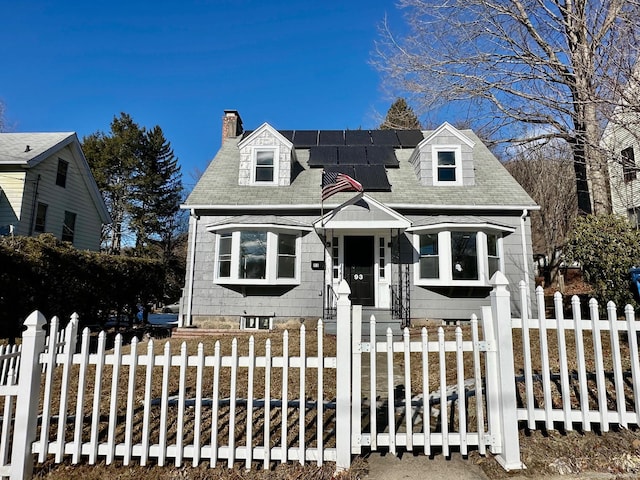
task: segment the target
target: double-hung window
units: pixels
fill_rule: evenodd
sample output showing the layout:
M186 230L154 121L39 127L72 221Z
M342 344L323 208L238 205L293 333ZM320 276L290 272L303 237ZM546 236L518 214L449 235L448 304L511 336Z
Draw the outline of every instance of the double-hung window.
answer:
M287 284L298 284L300 280L300 255L301 235L297 232L247 228L234 231L217 233L216 249L215 282L222 284L250 284L254 285Z
M636 166L633 146L621 150L621 152L623 175L624 182L629 182L637 178L637 171Z
M34 231L37 233L41 233L45 232L46 225L47 209L47 205L38 201L35 220L34 225Z
M461 151L460 146L453 146L439 145L433 147L433 157L432 155L434 185L462 185Z
M419 236L419 264L420 278L427 279L439 279L439 266L438 243L438 233L426 233Z
M74 240L76 219L76 213L65 211L64 214L64 220L61 239L64 241L73 242Z
M58 163L56 175L56 185L61 187L66 188L68 169L69 164L66 160L58 159Z
M417 285L434 286L488 286L488 282L495 272L503 269L502 232L479 230L475 230L468 227L434 231L430 229L415 232L414 243L417 254L415 273L415 281Z
M255 147L252 152L252 181L254 184L277 185L278 181L278 156L279 152L277 147Z

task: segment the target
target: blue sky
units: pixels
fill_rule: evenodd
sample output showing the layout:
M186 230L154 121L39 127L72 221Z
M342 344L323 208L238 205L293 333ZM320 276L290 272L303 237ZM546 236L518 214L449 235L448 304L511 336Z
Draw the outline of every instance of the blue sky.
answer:
M400 14L393 0L299 1L238 0L224 1L186 0L180 1L31 1L12 2L2 8L0 90L9 131L76 131L80 138L96 131L108 131L111 120L121 112L129 113L140 126L160 125L180 160L185 184L193 183L190 172L204 169L219 147L223 109L238 109L246 129L253 129L266 121L280 129L318 129L375 128L393 100L382 92L379 75L369 63L379 25L386 15L401 27Z

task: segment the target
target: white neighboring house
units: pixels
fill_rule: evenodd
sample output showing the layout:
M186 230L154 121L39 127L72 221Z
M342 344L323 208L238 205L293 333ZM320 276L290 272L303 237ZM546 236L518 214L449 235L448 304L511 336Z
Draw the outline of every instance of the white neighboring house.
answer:
M601 146L607 154L610 189L613 213L628 217L635 225L640 224L640 175L638 163L640 159L640 112L637 100L637 93L640 89L638 85L630 85L623 94L622 103L615 109L611 119L605 129L601 141Z
M77 135L71 131L51 133L0 133L0 235L34 236L43 233L51 233L59 239L71 242L77 249L99 250L102 225L110 223L111 219L82 150Z

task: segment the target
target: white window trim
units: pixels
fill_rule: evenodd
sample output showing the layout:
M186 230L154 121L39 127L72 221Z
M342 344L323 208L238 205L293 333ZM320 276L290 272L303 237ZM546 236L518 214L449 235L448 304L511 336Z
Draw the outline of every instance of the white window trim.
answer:
M439 278L435 279L424 279L420 277L420 270L419 266L420 256L420 234L435 233L432 229L426 229L414 231L412 240L414 248L414 284L421 286L470 286L490 287L489 280L488 252L487 241L487 233L482 230L470 228L457 228L453 229L438 231ZM454 280L452 274L452 268L451 235L452 231L467 231L477 233L476 247L477 245L478 270L478 280ZM497 243L500 271L504 272L504 260L503 237L504 236L500 235ZM500 234L499 230L492 233Z
M269 316L245 315L240 317L240 330L246 330L259 331L261 330L268 331L273 329L273 317ZM268 319L268 329L260 328L260 319L263 318ZM250 322L252 318L255 319L255 326L250 326Z
M215 247L214 276L213 283L223 285L227 284L232 285L299 285L301 281L301 268L302 264L301 255L302 236L300 232L296 232L289 229L275 229L245 228L231 231L228 230L216 232ZM240 236L242 230L247 231L253 231L258 230L267 232L267 254L265 275L265 279L243 279L238 277L240 257ZM278 246L278 233L296 235L296 254L295 277L291 278L277 278ZM221 234L232 234L230 277L219 277L219 249Z
M255 146L251 148L251 162L250 183L253 185L278 185L279 181L280 146ZM265 181L256 181L257 157L257 153L266 151L273 152L273 180L269 182Z
M455 186L462 185L462 153L460 145L432 145L432 164L433 184L437 186ZM438 152L450 152L453 151L455 156L455 173L456 181L438 181Z

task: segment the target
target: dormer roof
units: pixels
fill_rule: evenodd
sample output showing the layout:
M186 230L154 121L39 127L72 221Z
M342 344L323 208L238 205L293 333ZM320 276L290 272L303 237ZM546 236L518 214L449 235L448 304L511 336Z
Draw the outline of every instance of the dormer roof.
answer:
M389 188L364 189L368 197L392 209L483 210L508 210L537 209L536 204L474 133L470 130L459 130L446 122L435 130L417 131L383 130L278 130L265 123L253 131L246 131L242 136L225 141L182 207L187 208L234 212L249 208L254 211L315 209L321 206L321 186L323 165L319 165L312 153L318 147L328 147L340 157L339 148L356 147L385 147L391 151L398 166L382 165L377 167L384 173ZM272 186L239 183L238 178L242 157L254 141L265 135L291 146L291 162L290 183ZM465 167L472 169L473 184L432 186L421 181L412 163L420 150L419 146L425 146L424 151L431 150L430 141L436 144L459 144ZM353 197L353 192L339 192L324 202L324 210L336 207ZM348 165L356 179L367 168L371 168L365 152L363 165ZM334 168L343 166L338 161Z

